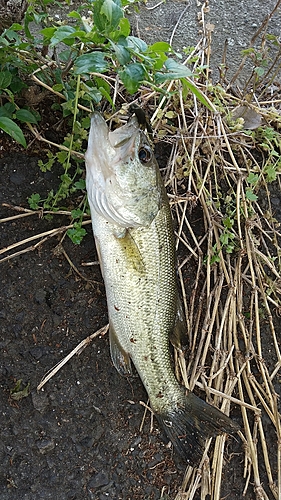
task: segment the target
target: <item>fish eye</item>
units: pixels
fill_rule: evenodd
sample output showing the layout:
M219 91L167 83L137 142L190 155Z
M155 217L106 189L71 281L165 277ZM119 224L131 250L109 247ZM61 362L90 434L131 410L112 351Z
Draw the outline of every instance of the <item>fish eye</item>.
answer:
M139 160L143 163L147 163L151 160L152 156L150 149L147 147L143 146L139 149L138 154Z

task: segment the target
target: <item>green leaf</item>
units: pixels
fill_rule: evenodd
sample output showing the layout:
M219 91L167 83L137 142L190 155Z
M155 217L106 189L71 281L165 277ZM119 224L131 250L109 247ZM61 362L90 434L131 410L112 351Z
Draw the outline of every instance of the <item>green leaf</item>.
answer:
M15 387L12 389L10 391L11 398L17 401L21 400L22 398L27 397L30 393L30 383L28 383L26 387L22 388L21 387L22 380L20 379L21 380L17 380Z
M147 51L148 47L146 43L141 39L133 36L129 36L127 37L128 47L130 48L137 52L145 53Z
M15 110L15 106L13 103L7 102L9 103L5 103L3 107L2 105L0 108L0 117L7 117L12 118L13 114Z
M64 85L60 83L53 85L53 87L52 87L54 91L58 92L62 92L64 88Z
M85 74L93 72L103 73L106 72L108 68L108 64L103 53L101 52L93 52L91 53L87 53L82 55L77 58L75 62L74 73L77 74Z
M75 182L74 185L77 190L79 189L80 190L84 190L86 188L86 184L84 179L80 179L80 180Z
M185 66L177 62L170 58L168 58L165 62L165 66L166 72L164 73L157 73L155 74L155 78L156 84L162 83L165 81L170 80L174 80L192 76L192 72Z
M124 70L120 71L119 70L119 75L122 81L129 93L134 94L138 89L142 81L144 80L146 72L142 65L138 63L132 63L127 66Z
M69 12L67 16L71 18L75 18L81 20L81 15L76 11L73 11Z
M79 218L83 215L83 211L80 209L75 209L71 211L71 216L73 219L78 218Z
M93 12L94 24L97 29L102 33L109 33L113 31L118 27L120 21L124 16L123 11L121 8L121 3L117 0L96 0L94 6Z
M28 202L31 209L36 210L39 208L39 203L41 199L40 194L36 193L34 193L28 198Z
M110 94L105 88L101 87L100 89L99 87L99 90L102 96L109 102L113 109L115 109L115 105L110 95Z
M10 71L1 71L0 74L0 88L3 89L8 88L12 80L12 75Z
M65 173L60 176L62 183L63 187L67 189L70 185L71 185L72 181L71 177L66 173Z
M21 78L17 76L13 76L12 82L11 83L9 87L13 94L19 93L23 88L28 88L28 86Z
M65 164L63 163L67 160L68 156L68 152L66 151L60 151L56 154L58 160L61 164Z
M129 20L127 18L123 17L124 18L120 19L119 24L120 35L125 36L123 37L128 37L129 33L130 35L131 28Z
M38 120L36 118L33 113L26 109L21 109L16 111L16 118L21 121L27 123L32 123L37 124Z
M248 199L250 201L257 201L258 199L259 198L255 195L251 189L247 189L246 192L246 199Z
M54 47L56 45L61 42L65 42L67 40L75 38L76 34L76 30L74 27L68 26L59 26L61 27L57 28L54 34L51 39L50 47Z
M86 234L87 234L85 229L81 227L82 226L78 223L75 223L73 228L72 229L68 229L67 234L71 240L74 244L80 244Z
M116 44L112 42L111 43L116 55L116 57L119 63L123 66L129 63L131 58L131 54L130 53L127 49L127 44L128 46L126 39L122 36L118 41L118 43Z
M119 22L124 15L123 12L122 8L120 6L119 2L112 0L104 0L102 6L100 10L100 13L105 15L111 27L111 29L113 29L118 26Z
M46 41L50 41L56 31L56 28L52 27L48 27L50 28L45 28L40 31L41 34L43 34L44 38Z
M171 47L169 43L165 42L156 42L149 47L149 51L156 52L167 52L171 50Z
M230 220L230 217L226 217L223 221L223 224L225 228L230 229L233 227L234 222L231 218Z
M26 141L22 131L18 125L12 120L10 118L6 117L2 116L4 117L0 117L0 128L9 135L20 144L24 147L26 147Z
M266 178L267 182L271 182L276 180L277 176L277 173L275 168L274 165L270 164L265 168Z
M258 174L255 174L251 172L247 178L248 179L246 179L249 184L256 184L256 182L257 182L259 178Z
M188 88L190 92L191 91L193 95L195 95L200 102L208 109L211 111L214 111L214 109L210 104L203 93L194 83L187 79L182 79L184 80L181 80L183 87L184 88Z
M263 76L265 72L265 68L261 67L256 67L254 70L254 71L257 75L257 76L261 77Z

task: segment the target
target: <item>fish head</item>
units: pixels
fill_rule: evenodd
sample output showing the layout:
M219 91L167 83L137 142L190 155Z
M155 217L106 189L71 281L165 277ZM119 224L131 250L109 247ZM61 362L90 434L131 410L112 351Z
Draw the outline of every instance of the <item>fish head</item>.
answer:
M94 210L109 222L122 228L132 228L150 225L160 209L162 188L158 164L154 156L152 148L144 132L140 129L137 118L133 116L127 123L113 131L109 131L107 124L101 115L96 112L92 116L87 150L85 155L86 171L86 184L91 211Z

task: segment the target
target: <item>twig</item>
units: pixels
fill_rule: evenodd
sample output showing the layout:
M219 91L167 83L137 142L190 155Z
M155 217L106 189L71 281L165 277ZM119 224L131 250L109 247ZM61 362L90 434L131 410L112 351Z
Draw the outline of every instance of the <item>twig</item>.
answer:
M38 391L41 390L44 385L63 367L75 354L79 355L82 351L86 347L90 344L93 339L99 336L102 336L106 334L109 328L109 325L106 325L80 342L67 356L48 372L43 378L37 388Z

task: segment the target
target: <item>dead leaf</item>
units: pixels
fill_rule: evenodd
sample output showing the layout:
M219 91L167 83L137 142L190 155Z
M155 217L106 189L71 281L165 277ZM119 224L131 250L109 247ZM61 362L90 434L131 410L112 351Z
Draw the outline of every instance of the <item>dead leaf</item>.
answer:
M244 122L243 125L243 129L253 130L257 128L261 125L262 121L262 116L254 110L251 108L244 105L243 105L236 107L232 114L232 119L235 120L240 119L238 118L243 118Z

